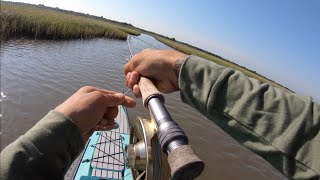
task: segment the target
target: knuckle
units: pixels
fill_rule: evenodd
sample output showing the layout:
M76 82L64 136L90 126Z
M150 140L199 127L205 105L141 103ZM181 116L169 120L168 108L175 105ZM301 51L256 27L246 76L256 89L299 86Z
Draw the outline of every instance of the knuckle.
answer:
M95 99L100 100L98 99L103 99L105 97L101 92L97 91L93 91L92 93L91 91L91 94Z
M144 53L148 52L152 50L151 48L145 48L147 49L143 49L142 52L143 53Z
M130 63L131 64L136 61L140 58L140 54L136 54L133 56L132 57L128 64Z
M128 68L128 67L128 63L124 65L123 70L126 75L129 71Z
M108 102L111 103L116 103L118 100L118 98L113 95L107 95L106 97Z
M134 71L132 70L136 70L140 63L139 61L133 61L132 63L132 67L134 67L130 70Z
M90 86L85 86L81 88L80 87L79 91L84 92L89 92L94 90L94 87Z

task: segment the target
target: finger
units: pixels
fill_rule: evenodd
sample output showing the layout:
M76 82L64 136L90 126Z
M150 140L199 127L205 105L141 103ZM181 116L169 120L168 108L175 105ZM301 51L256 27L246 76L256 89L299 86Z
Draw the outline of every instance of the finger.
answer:
M112 91L99 88L91 86L85 86L81 88L80 87L79 91L89 93L95 91L102 92L100 93L107 94L114 94L117 92Z
M131 79L130 80L135 84L137 84L139 82L140 76L138 72L136 71L132 71L131 74Z
M127 74L132 71L136 69L136 68L139 64L139 59L142 59L141 54L142 53L137 53L139 54L136 54L133 56L132 57L127 64L124 65L124 73Z
M140 76L139 75L136 71L132 71L130 74L129 81L128 82L129 88L130 86L132 90L134 88L132 87L136 84L138 84Z
M115 128L115 124L114 124L107 126L103 126L97 125L97 130L100 131L107 131L111 130Z
M105 95L112 95L117 93L113 91L100 88L96 88L95 86L95 91L97 91Z
M115 122L114 119L107 119L103 118L100 122L99 120L98 126L113 126Z
M105 97L105 104L106 108L111 107L116 107L122 104L125 100L126 99L124 94L120 93L115 93L117 94L106 94Z
M129 65L130 61L129 60L129 62L125 64L123 68L124 72L126 75L130 72L130 67L129 69L130 63Z
M128 107L130 107L131 108L136 106L136 101L132 98L128 96L125 96L125 99L121 105Z
M107 108L114 107L118 107L116 106L122 105L128 107L135 107L136 103L136 101L130 97L128 96L126 96L122 93L117 93L115 94L110 94L104 95L105 107Z
M95 87L91 86L85 86L81 88L80 87L79 91L89 93L95 90Z
M139 84L135 84L133 87L133 91L136 97L138 98L142 97L140 89L138 85Z
M129 86L130 76L131 78L131 72L129 72L126 76L126 82L127 88L128 86L131 90L133 88Z
M112 108L108 108L103 116L104 119L112 119L116 118L116 117L118 113L118 107L110 107Z
M130 59L132 60L128 60L130 61L124 65L124 72L126 75L130 72L134 70L134 65L133 67L134 62L133 62L137 55L135 55Z
M144 49L139 53L146 53L152 51L154 51L154 49L150 48L146 48Z
M93 128L83 134L82 133L82 137L84 141L84 142L88 142L87 141L89 138L93 133L93 132L97 130L96 126L95 128Z
M134 107L135 105L135 100L128 96L124 96L123 93L118 93L113 91L97 88L93 87L92 90L95 90L91 92L97 91L103 94L106 98L105 100L107 103L106 102L107 107L115 107L119 105L124 105L128 107ZM121 103L125 102L124 103L124 104Z
M105 119L103 118L97 125L97 127L96 125L97 130L104 131L106 131L114 129L116 127L115 124L116 124L114 120L115 119Z

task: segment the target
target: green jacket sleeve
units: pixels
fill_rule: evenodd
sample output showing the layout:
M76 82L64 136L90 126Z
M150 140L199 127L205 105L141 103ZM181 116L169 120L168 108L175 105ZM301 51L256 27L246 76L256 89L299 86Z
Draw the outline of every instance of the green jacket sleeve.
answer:
M5 180L10 179L63 179L65 174L73 161L78 155L84 147L84 143L79 130L66 116L56 111L50 111L47 115L25 134L9 145L1 152L1 179Z
M320 104L313 102L311 98L292 93L285 92L268 84L264 84L255 79L249 78L241 72L228 68L219 65L196 56L190 56L181 67L179 79L179 86L182 101L193 107L215 123L239 142L265 159L277 169L290 178L299 179L318 179L320 172Z

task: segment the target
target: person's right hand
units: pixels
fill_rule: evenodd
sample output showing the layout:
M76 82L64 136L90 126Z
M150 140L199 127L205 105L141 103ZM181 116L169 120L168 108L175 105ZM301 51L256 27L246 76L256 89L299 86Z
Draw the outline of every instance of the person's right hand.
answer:
M145 49L141 53L134 55L128 63L124 65L124 72L126 75L126 83L128 87L132 89L134 93L137 97L141 97L140 89L138 85L139 80L141 76L148 78L153 82L160 92L164 93L168 93L173 92L178 90L178 79L177 75L180 67L178 67L187 56L187 55L177 51L173 50L162 50Z

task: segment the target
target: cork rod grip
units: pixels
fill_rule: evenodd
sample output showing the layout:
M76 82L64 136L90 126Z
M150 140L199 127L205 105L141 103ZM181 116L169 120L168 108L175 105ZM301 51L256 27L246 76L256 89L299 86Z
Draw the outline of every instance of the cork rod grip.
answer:
M142 77L141 77L138 85L139 85L140 90L142 95L143 104L146 108L147 106L146 101L150 96L155 95L159 95L163 96L161 94L151 81L149 79Z

